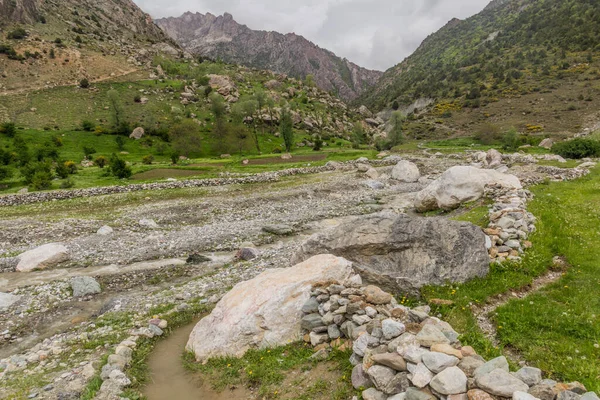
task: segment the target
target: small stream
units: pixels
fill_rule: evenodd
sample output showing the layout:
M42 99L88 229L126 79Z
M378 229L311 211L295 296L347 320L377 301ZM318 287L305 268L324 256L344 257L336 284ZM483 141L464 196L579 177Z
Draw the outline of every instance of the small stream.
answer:
M237 388L233 391L228 390L218 393L212 390L202 381L201 377L186 370L183 365L182 356L190 334L198 321L179 328L166 338L158 342L148 360L148 364L150 371L150 381L143 390L143 394L150 400L246 400L256 398L251 392L243 388Z

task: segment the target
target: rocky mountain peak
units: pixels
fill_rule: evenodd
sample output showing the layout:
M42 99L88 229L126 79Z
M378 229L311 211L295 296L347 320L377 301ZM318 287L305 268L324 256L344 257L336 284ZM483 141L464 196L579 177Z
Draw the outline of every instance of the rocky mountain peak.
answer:
M366 69L336 55L332 52L321 48L303 37L293 33L284 34L250 29L247 25L238 24L231 13L225 13L221 16L215 16L209 13L186 13L181 16L161 19L155 21L158 26L188 52L210 58L260 69L266 69L304 80L309 75L313 75L316 83L321 89L335 93L345 100L353 100L378 81L382 73Z

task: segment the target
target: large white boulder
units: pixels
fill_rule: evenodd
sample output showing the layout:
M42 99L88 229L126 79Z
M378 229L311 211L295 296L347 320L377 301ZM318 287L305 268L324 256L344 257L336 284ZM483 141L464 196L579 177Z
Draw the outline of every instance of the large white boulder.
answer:
M417 182L421 176L420 172L416 164L406 160L401 160L392 170L391 177L395 180L403 182L412 183Z
M330 255L318 255L290 268L272 269L264 272L251 280L238 284L220 300L211 314L200 321L192 332L186 347L190 351L194 352L197 360L203 362L210 358L229 355L239 357L251 348L275 347L299 340L301 335L302 306L309 300L312 285L319 282L328 281L343 282L353 274L352 263L344 259Z
M28 272L37 269L42 269L54 266L69 259L68 249L64 245L57 243L49 243L23 253L17 257L18 261L16 269L19 272Z
M520 181L516 176L502 173L494 170L482 169L466 166L457 166L449 169L427 187L417 194L415 201L415 208L421 212L429 211L439 209L450 210L458 207L464 203L477 200L483 196L485 187L487 185L497 184L507 188L522 189Z

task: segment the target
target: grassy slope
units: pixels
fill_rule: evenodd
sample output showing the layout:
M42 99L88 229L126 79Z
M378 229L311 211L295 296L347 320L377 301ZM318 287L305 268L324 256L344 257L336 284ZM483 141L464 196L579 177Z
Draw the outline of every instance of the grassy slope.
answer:
M600 390L600 366L596 361L600 356L600 327L600 301L598 297L600 249L596 245L599 233L600 201L600 171L598 167L590 176L576 181L541 185L533 188L536 198L530 204L529 208L538 218L538 232L532 237L533 247L520 265L493 266L489 277L472 281L466 284L424 289L423 294L426 299L441 298L454 300L455 305L450 307L440 307L438 311L459 331L465 332L464 342L476 346L485 356L500 354L500 349L492 347L479 330L470 309L470 304L483 303L495 295L525 287L536 277L542 275L551 267L553 255L564 255L572 266L559 281L522 300L514 300L497 310L496 322L499 333L498 337L503 346L509 346L519 351L528 362L541 368L553 379L568 381L579 380L590 390Z

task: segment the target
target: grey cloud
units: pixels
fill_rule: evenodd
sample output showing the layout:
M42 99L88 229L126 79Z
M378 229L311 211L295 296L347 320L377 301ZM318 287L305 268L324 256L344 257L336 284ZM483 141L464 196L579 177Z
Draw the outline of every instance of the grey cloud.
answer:
M293 32L303 36L321 46L364 67L375 69L384 70L400 62L414 51L427 36L440 28L453 18L466 18L482 10L490 0L302 0L134 0L141 8L155 18L173 16L178 16L187 11L206 13L210 12L217 15L227 12L232 13L236 21L258 30L272 30L284 33Z

